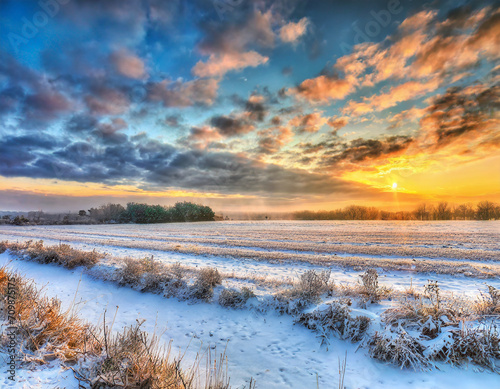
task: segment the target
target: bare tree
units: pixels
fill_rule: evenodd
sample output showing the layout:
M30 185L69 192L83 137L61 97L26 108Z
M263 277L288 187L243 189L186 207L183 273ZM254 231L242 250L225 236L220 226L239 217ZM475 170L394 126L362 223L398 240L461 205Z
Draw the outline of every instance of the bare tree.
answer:
M489 220L495 218L496 210L496 206L493 202L487 201L482 201L477 204L476 216L478 220Z
M437 206L434 213L434 219L439 220L450 220L452 215L452 212L447 202L440 202Z

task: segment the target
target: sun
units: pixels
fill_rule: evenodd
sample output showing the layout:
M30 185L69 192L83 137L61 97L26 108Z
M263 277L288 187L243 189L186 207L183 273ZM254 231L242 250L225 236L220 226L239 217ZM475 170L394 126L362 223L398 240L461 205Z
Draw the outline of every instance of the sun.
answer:
M394 190L397 189L398 185L395 181L392 185L392 187Z

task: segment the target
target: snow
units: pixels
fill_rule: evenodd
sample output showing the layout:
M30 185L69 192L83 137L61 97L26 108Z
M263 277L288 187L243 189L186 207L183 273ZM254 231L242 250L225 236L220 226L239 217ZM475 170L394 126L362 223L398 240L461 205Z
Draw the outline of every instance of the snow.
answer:
M477 388L479 381L484 388L500 388L500 375L480 370L472 366L459 368L443 364L430 372L414 372L378 362L367 355L366 350L346 341L332 338L328 347L322 346L315 332L294 323L292 317L271 311L266 313L253 309L236 310L224 308L214 303L197 303L166 298L95 279L81 268L70 270L59 267L18 260L5 253L0 256L0 266L5 264L35 281L48 296L60 298L64 307L69 307L77 292L77 307L80 317L93 323L101 322L105 309L109 317L118 308L114 330L135 324L137 319L147 319L142 328L150 332L163 333L162 338L166 343L173 338L173 348L186 353L186 367L201 348L214 347L220 352L226 349L232 388L244 388L252 376L257 382L257 388L316 388L317 375L320 388L335 388L338 384L338 361L347 353L346 387L362 389L392 388L413 389L421 388L458 389ZM156 259L168 263L180 262L187 266L214 266L224 273L234 273L243 279L265 275L270 280L292 279L309 268L321 269L325 266L293 262L272 263L239 256L234 257L165 251L154 245L152 249L128 247L127 241L155 239L162 242L168 239L203 239L220 235L245 242L246 247L252 247L252 240L265 240L271 251L280 250L271 242L292 239L307 241L324 239L320 230L328 225L330 235L338 234L344 244L358 229L372 235L365 239L387 247L390 243L380 232L380 225L375 223L355 224L346 229L347 223L295 223L290 222L260 223L260 229L296 231L288 236L284 233L263 235L255 222L229 224L221 223L221 231L217 231L211 223L188 225L122 226L68 226L0 229L0 238L13 240L42 239L48 244L58 243L61 238L76 248L95 249L111 254L105 264L114 266L115 257L142 257L153 254ZM417 239L421 243L430 243L430 247L442 246L448 234L452 246L468 245L467 250L482 250L481 246L470 236L476 234L495 262L498 254L498 226L491 223L473 223L426 224L419 230L419 223L404 224L404 229L412 237L420 231L426 237ZM469 296L477 295L479 289L484 290L484 280L460 276L385 271L379 280L381 284L402 289L411 286L421 288L429 278L438 280L442 290ZM13 387L8 380L0 380L0 386L23 388L78 388L71 370L62 371L56 360L48 366L42 366L36 371L18 370L19 381ZM360 272L328 265L336 282L355 282ZM352 316L367 315L378 321L380 311L388 306L373 305L367 310L353 307ZM402 232L401 224L389 223L384 227L389 237ZM112 244L96 243L97 238L116 239ZM500 279L489 279L488 284L500 287ZM362 237L356 236L353 243L364 243ZM218 236L216 246L222 244ZM444 335L439 341L446 342Z
M56 296L62 301L63 307L69 307L77 291L79 316L95 324L101 320L105 309L113 313L118 306L115 329L134 324L138 318L147 319L143 329L153 332L157 323L156 333L167 327L162 339L166 342L173 338L173 346L182 350L188 349L186 360L193 360L199 347L216 346L220 352L227 346L231 383L234 388L241 388L253 376L260 388L315 388L316 373L319 377L320 388L333 388L338 381L337 364L347 350L347 368L345 382L348 388L380 388L395 387L408 389L413 388L477 388L478 379L486 388L500 387L500 375L486 372L478 373L472 368L460 369L449 366L440 366L441 371L421 372L406 371L374 361L361 349L355 352L356 346L344 341L332 339L328 349L321 347L316 335L305 328L294 325L291 317L278 315L274 313L263 314L245 310L229 310L213 304L181 302L95 280L78 269L72 271L52 265L43 265L31 262L15 260L10 261L6 253L0 256L0 265L9 263L9 267L36 281L38 285L45 285L44 291L49 296ZM18 381L16 388L54 388L54 381L60 387L78 387L68 372L58 379L59 368L44 367L35 372L22 372L21 376L24 381Z

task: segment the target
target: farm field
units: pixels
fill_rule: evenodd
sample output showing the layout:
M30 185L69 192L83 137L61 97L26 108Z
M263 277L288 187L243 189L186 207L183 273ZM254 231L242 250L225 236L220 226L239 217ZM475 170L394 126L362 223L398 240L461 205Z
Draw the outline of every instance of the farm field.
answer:
M186 350L186 360L193 360L200 348L207 347L226 352L231 388L245 388L252 377L261 388L337 388L339 379L338 362L346 356L345 388L477 388L478 382L485 387L500 387L499 360L494 351L489 358L489 369L466 360L451 364L447 357L431 358L432 352L445 344L449 336L469 328L482 330L489 324L499 324L499 312L465 315L455 324L445 324L448 319L436 318L442 327L435 336L422 335L427 318L417 324L402 318L390 325L385 314L409 296L409 290L425 299L424 289L430 280L438 282L442 304L469 304L489 298L487 285L500 290L500 225L496 222L298 222L286 221L232 222L139 225L0 227L0 241L22 242L43 240L45 245L67 244L76 249L106 254L92 267L68 269L56 265L24 260L9 250L0 255L0 264L17 271L41 285L48 296L59 298L64 306L69 307L77 294L78 313L85 319L97 325L105 309L116 314L115 329L131 325L138 319L145 319L144 329L151 332L156 328L166 329L161 338L167 343L172 338L175 349ZM164 289L147 290L141 280L124 282L120 276L130 260L144 260L164 266L182 266L186 273L186 288L190 288L197 273L202 268L216 268L223 278L214 289L213 296L202 301L177 292L168 299ZM428 362L416 360L402 368L396 363L375 358L374 345L368 341L377 331L394 338L400 335L394 323L423 344ZM349 321L363 316L369 319L369 327L359 334L320 326L321 314L348 299ZM66 371L61 378L56 378L59 366L41 366L36 374L27 370L20 373L19 387L78 387L75 378ZM290 291L297 291L304 274L328 274L324 290L306 303ZM225 290L241 290L249 288L254 296L235 308L222 303L221 296ZM378 279L375 294L371 293L362 279L368 269L375 269ZM432 296L426 304L433 305Z

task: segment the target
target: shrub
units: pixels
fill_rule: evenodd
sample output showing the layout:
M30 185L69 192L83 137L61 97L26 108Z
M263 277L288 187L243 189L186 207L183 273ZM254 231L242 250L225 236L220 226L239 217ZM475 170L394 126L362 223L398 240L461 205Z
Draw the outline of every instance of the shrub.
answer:
M479 299L474 306L474 310L481 315L500 315L500 290L495 288L490 285L486 285L488 288L488 294L481 293Z
M96 336L104 341L105 355L93 364L86 375L87 381L92 382L92 388L108 387L161 388L183 389L192 387L195 376L191 373L185 374L179 367L179 362L170 358L170 343L166 351L166 356L159 345L158 337L149 335L140 328L144 321L138 321L136 325L125 328L122 332L115 335L109 335L110 330L104 327L104 333Z
M219 296L219 304L223 306L238 308L243 307L246 303L248 299L255 297L254 292L250 289L244 286L240 291L231 289L224 289Z
M368 342L370 356L379 360L392 363L401 367L411 368L416 371L428 369L431 365L427 359L423 354L424 346L411 336L404 331L402 331L394 337L380 334L376 332L373 337L370 338Z
M350 307L349 309L350 300L345 299L333 302L323 309L317 309L309 313L304 313L299 316L296 322L301 324L310 329L319 332L323 337L322 343L326 342L329 334L332 333L343 339L349 339L355 342L361 340L369 327L370 319L364 316L354 317L350 316Z
M210 300L213 296L213 287L222 284L222 277L216 268L205 268L200 270L198 274L195 282L192 287L192 297L203 300Z
M362 280L366 293L374 302L379 300L380 297L378 281L378 272L374 269L367 269L360 277Z
M329 282L331 274L331 270L322 270L324 271L309 270L304 273L300 275L298 284L295 287L298 293L308 300L314 301L320 297L323 294L331 290Z
M460 365L466 362L471 362L483 367L499 372L498 365L500 358L500 337L496 326L492 325L481 328L469 328L464 324L461 329L454 331L454 341L449 350L444 350L444 354L454 365Z

